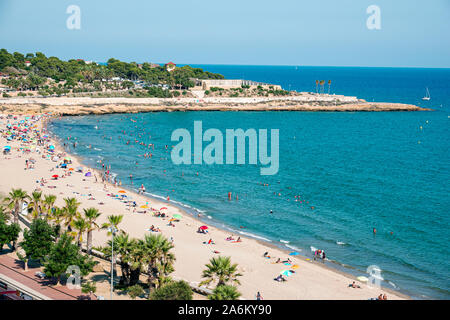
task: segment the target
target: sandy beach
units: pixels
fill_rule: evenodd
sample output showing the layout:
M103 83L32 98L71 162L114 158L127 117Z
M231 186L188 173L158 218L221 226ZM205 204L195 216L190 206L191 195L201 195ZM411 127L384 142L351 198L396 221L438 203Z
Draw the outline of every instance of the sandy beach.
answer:
M348 285L355 280L352 276L337 271L319 262L308 260L302 256L289 256L288 252L261 242L234 233L234 238L241 236L242 242L233 242L225 240L231 234L209 225L209 234L197 234L197 229L205 223L195 218L169 203L145 197L129 190L125 192L137 202L136 212L116 197L108 196L112 194L117 195L122 188L107 184L105 189L98 172L82 165L79 159L65 153L55 140L49 140L46 145L53 144L56 148L54 154L71 157L72 163L69 167L83 166L83 173L73 171L70 175L63 176L68 170L56 167L60 161L53 161L47 157L45 147L40 147L39 153L34 149L26 155L20 148L27 147L27 144L16 140L7 141L4 136L0 140L1 146L11 145L11 154L0 156L0 193L6 194L13 188L21 188L30 193L38 188L45 194L53 194L57 196L56 206L62 206L64 197L75 197L81 204L80 208L97 207L102 214L98 220L99 224L106 222L107 216L120 214L124 216L121 228L135 238L143 238L151 225L160 228L163 235L169 238L173 237L175 246L173 250L176 257L174 278L183 279L194 285L198 285L201 280L201 274L210 258L221 255L230 256L233 263L238 263L240 272L244 275L240 278L241 284L238 288L244 299L254 300L257 292L261 292L264 299L302 299L365 300L377 297L380 293L387 294L389 300L409 298L402 294L382 288L374 288L357 281L361 288L352 288ZM168 218L154 217L150 210L139 208L146 204L152 208L167 207L168 217L179 213L182 217L181 222L175 222L175 228L168 225ZM289 277L287 282L277 282L273 280L281 271L290 268L280 263L274 263L279 258L283 260L289 258L298 266L295 273ZM107 232L103 230L93 232L93 246L103 246L108 239ZM35 160L34 168L26 170L25 160L31 158ZM0 129L5 129L8 121L4 113L0 123ZM38 129L42 128L44 121L41 119L35 123ZM22 120L25 116L18 116L17 120L9 119L10 124ZM202 244L211 238L215 241L214 245ZM90 178L83 175L89 170L94 174ZM48 181L42 187L39 181L43 178ZM50 178L55 174L61 176L56 181ZM269 252L270 259L262 257L265 252ZM54 111L49 106L45 111Z

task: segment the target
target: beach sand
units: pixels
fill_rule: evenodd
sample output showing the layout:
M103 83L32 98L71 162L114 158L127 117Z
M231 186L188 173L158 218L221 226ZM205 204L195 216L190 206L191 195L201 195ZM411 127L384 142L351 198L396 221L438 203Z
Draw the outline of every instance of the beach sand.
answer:
M98 220L99 225L106 221L108 215L122 214L124 218L119 227L135 238L143 238L145 234L149 234L148 228L152 225L160 228L163 235L169 238L173 237L175 246L173 250L176 257L174 278L183 279L196 286L202 280L201 275L210 258L220 256L230 256L233 263L237 263L243 276L239 278L241 284L238 288L244 299L254 300L258 290L264 299L337 299L366 299L375 298L381 293L386 293L389 300L398 299L408 299L408 297L396 292L382 288L371 288L366 284L356 281L362 289L351 288L347 286L354 281L354 277L325 266L320 262L307 261L303 256L288 256L288 252L271 245L234 233L234 238L241 236L242 242L234 243L225 240L231 233L209 225L208 234L197 234L198 227L205 224L171 204L142 196L127 190L127 195L131 195L138 205L136 214L125 203L106 195L110 193L117 194L121 188L108 185L106 191L98 173L96 173L99 183L95 183L95 177L86 177L81 173L75 172L70 176L51 181L51 176L55 174L62 176L65 169L56 168L57 162L42 158L41 155L33 152L27 155L18 150L20 143L16 141L7 142L5 138L0 138L1 147L7 144L13 148L9 156L0 155L0 193L6 194L13 188L21 188L30 193L40 187L44 194L53 194L57 196L56 206L63 206L63 198L74 197L81 203L80 209L91 207L98 208L102 214ZM168 226L168 218L153 217L149 210L138 208L146 203L153 208L167 207L169 216L177 213L182 215L181 222L175 222L176 227ZM283 270L290 268L286 265L274 263L278 257L282 260L289 258L299 266L295 273L289 277L287 282L277 282L273 279ZM93 233L93 246L102 246L109 238L105 230L98 230ZM25 160L32 156L36 161L34 169L25 170ZM69 167L75 168L81 165L79 160L72 156L72 163ZM42 177L48 181L43 188L38 182ZM54 142L56 153L65 151ZM215 245L202 244L211 238L215 241ZM7 120L4 118L0 120L0 128L4 128ZM264 252L269 252L271 259L263 258ZM89 200L88 194L92 194L95 200ZM36 125L41 126L44 122L40 120ZM137 212L147 210L146 214ZM47 186L57 186L51 189ZM83 166L86 173L87 168Z

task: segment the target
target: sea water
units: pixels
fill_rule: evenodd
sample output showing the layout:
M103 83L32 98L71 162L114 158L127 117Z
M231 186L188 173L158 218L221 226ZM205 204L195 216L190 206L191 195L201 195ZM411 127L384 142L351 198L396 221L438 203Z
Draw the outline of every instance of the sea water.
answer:
M248 235L310 256L312 247L325 250L330 264L356 275L363 275L369 265L377 265L382 271L383 285L401 291L419 299L429 298L450 299L449 261L450 161L450 69L426 69L241 66L203 66L207 71L223 73L227 78L240 78L283 85L285 89L316 92L315 80L332 80L331 87L325 86L324 92L356 96L368 101L409 103L435 109L431 112L184 112L65 117L50 124L49 129L60 138L78 142L77 147L68 149L84 159L86 165L101 168L99 160L108 165L126 187L137 188L143 183L148 193L163 199L169 196L171 201L193 213L202 213L206 220L235 234ZM259 165L173 165L169 151L175 143L170 140L173 130L183 127L193 132L193 122L201 119L204 129L217 128L223 132L227 129L279 129L280 163L278 174L271 176L260 176ZM427 86L430 90L431 101L422 101ZM134 141L154 144L154 149L139 144ZM152 158L141 157L146 152L152 152ZM128 177L133 173L133 187Z

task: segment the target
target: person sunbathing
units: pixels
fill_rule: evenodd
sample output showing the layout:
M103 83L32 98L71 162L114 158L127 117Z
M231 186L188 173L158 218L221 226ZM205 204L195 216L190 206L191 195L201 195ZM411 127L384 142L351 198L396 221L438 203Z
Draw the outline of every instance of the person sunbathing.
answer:
M281 259L279 257L275 263L281 263Z
M263 256L264 257L269 259L272 257L270 257L268 252L265 252Z
M349 284L349 287L356 288L362 288L360 286L355 283L355 282L354 280L352 284Z
M287 281L282 275L278 275L274 280L279 282L283 282Z
M235 239L231 236L230 236L226 238L226 241L231 241Z

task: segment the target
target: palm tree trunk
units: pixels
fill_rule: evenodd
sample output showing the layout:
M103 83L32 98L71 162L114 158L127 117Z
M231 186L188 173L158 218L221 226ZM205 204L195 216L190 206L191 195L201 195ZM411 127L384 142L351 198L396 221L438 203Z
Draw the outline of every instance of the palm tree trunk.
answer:
M19 222L19 202L16 202L14 212L14 223L18 224ZM17 242L15 239L12 244L12 250L15 251L16 251L16 248Z
M92 230L91 230L87 232L87 254L90 255L92 251Z

